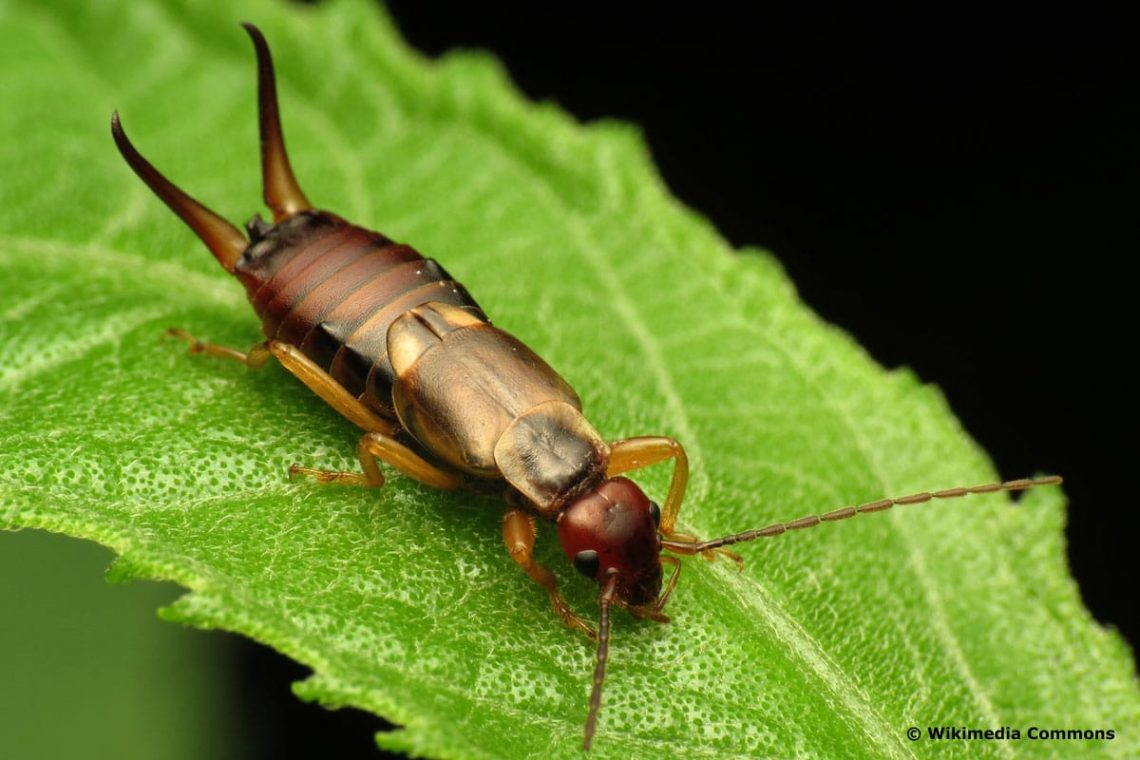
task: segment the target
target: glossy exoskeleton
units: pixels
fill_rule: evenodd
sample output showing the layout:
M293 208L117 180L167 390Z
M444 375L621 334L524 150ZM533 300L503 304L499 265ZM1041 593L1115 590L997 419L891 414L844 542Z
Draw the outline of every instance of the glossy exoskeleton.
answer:
M255 217L246 225L249 237L174 186L135 150L114 113L111 130L120 152L137 175L203 240L223 267L243 283L268 339L246 352L200 341L181 329L169 333L189 342L192 350L261 367L271 355L326 402L364 431L357 447L362 474L292 467L289 473L307 475L321 482L378 487L384 482L378 459L427 486L445 489L499 490L508 504L502 531L511 559L548 592L556 612L566 624L597 640L597 658L583 744L589 750L597 722L608 649L611 606L617 605L640 617L666 623L662 610L678 580L681 564L674 555L724 556L740 563L740 558L722 547L905 504L1058 483L1057 477L1013 481L885 499L706 541L675 530L689 473L685 450L674 439L657 435L606 442L582 414L579 396L548 364L514 337L491 325L477 303L440 265L411 248L312 207L293 177L280 129L273 67L266 41L254 25L244 24L256 48L264 200L273 213L272 224ZM568 607L551 572L533 559L537 517L555 522L561 546L576 569L601 586L598 631ZM672 460L673 478L661 508L623 473ZM663 584L662 563L671 565L670 579Z

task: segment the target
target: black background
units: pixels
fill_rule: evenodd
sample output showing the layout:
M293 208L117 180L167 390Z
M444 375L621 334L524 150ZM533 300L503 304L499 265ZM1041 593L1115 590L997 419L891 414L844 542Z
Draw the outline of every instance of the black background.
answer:
M567 4L556 12L522 3L494 6L399 0L388 5L406 38L431 56L459 46L493 51L529 98L556 101L582 121L613 116L641 125L660 171L675 195L710 219L733 245L758 245L774 251L807 303L826 319L845 328L886 367L906 365L943 390L967 429L992 456L1004 478L1042 472L1064 474L1070 503L1068 536L1071 564L1086 604L1098 621L1119 628L1134 645L1140 638L1132 531L1125 529L1136 496L1130 478L1136 403L1133 397L1131 321L1135 286L1124 265L1137 251L1138 58L1129 47L1124 20L1092 11L974 11L953 7L908 12L860 8L843 12L791 8L720 15L711 5L683 11L616 11L604 4ZM376 757L369 734L379 721L354 711L329 712L297 703L287 686L307 670L250 643L239 648L238 687L257 716L251 741L268 757L329 753Z

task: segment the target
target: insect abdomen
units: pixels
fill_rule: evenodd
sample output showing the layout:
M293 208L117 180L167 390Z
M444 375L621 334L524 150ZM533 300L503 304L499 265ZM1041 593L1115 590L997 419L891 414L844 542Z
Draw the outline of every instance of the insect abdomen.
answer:
M432 259L426 259L409 246L398 244L380 234L352 225L327 212L308 211L272 227L249 226L254 239L234 270L243 281L266 336L298 347L348 391L385 416L392 419L391 390L395 378L387 353L387 329L402 313L428 302L442 302L457 306L486 321L484 313L463 287Z

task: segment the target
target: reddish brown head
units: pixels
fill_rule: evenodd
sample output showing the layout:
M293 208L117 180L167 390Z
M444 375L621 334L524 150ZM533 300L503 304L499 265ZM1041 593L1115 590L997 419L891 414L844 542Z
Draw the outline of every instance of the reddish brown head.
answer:
M616 597L630 606L642 606L655 601L661 592L662 570L660 559L661 542L658 532L660 510L633 481L623 477L616 477L608 480L570 504L558 518L557 529L562 548L577 569L603 586L609 575L616 574Z

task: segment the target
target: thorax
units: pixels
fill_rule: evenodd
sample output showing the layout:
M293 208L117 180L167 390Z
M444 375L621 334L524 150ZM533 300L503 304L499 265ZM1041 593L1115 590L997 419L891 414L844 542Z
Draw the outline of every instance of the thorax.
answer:
M401 425L429 452L456 469L479 478L504 479L543 514L556 513L565 502L604 478L609 448L581 413L581 402L571 387L536 354L512 336L456 307L434 302L410 310L395 321L388 333L388 352L396 377L391 398Z

